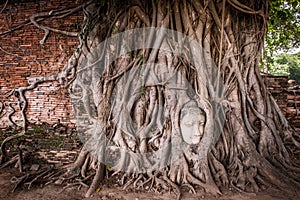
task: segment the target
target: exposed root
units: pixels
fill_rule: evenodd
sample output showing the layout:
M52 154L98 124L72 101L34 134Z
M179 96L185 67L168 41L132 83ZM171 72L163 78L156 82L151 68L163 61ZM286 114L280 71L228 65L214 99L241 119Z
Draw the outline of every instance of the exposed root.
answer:
M78 187L78 191L81 187L88 188L90 188L88 187L90 186L85 183L84 182L89 180L94 174L92 174L88 176L83 179L76 179L74 183L67 183L67 185L63 187L63 189L59 192L61 193L67 189L70 188L77 186Z
M13 140L21 137L25 135L24 133L18 133L18 134L10 136L5 139L4 140L1 144L0 151L1 155L0 160L0 165L2 165L7 159L7 154L5 149L5 145L9 142ZM19 155L20 157L20 154Z
M13 157L3 164L1 165L0 170L5 168L18 162L19 159L19 155L17 155Z
M102 180L103 182L104 174L105 166L101 163L99 163L97 169L96 168L96 173L90 186L88 190L85 195L85 197L90 197L92 193L94 193L99 186L99 184L100 184Z
M29 175L30 174L25 174L27 175L24 175L18 178L16 177L12 177L10 181L11 181L12 184L14 184L14 186L12 190L13 193L23 182L24 182L28 179Z
M186 187L191 191L192 191L193 194L196 194L196 190L195 189L191 184L185 183L181 186L184 187L185 186Z
M37 175L30 181L25 183L24 185L27 186L28 190L30 190L32 186L35 182L36 181L37 181L41 178L43 177L44 179L44 176L48 174L50 171L51 170L47 170Z

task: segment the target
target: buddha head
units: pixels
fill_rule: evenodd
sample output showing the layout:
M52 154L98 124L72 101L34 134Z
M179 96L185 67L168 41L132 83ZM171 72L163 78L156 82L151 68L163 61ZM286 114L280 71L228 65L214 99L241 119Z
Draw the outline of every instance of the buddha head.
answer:
M204 111L200 109L198 105L195 101L191 100L185 104L181 110L180 119L180 128L183 140L188 144L192 145L193 144L198 144L200 141L204 133L205 122L206 120Z

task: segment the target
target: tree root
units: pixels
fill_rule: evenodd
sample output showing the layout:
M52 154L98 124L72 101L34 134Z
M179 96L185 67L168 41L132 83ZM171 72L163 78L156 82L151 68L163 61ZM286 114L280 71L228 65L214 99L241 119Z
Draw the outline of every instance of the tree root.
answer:
M16 177L12 177L10 181L11 181L11 183L15 184L12 190L13 193L21 184L22 183L26 181L28 179L29 175L30 174L25 174L27 175L24 175L18 178Z
M78 191L81 187L81 186L86 188L90 188L88 187L90 186L85 183L84 182L89 180L91 177L95 175L96 174L92 174L88 176L83 179L76 179L76 182L74 183L67 183L67 185L63 187L63 189L59 192L61 193L65 190L69 188L71 188L77 186L78 186Z
M0 165L2 165L7 159L7 154L5 149L5 145L9 142L15 139L19 138L23 136L24 136L26 135L22 132L23 133L19 133L15 135L10 136L5 139L4 140L1 144L0 151L1 156L0 159Z
M34 182L38 180L42 177L49 173L50 171L51 170L47 170L43 172L36 176L35 178L28 182L24 183L25 187L26 185L29 191L30 190L32 186L33 183L34 185Z
M2 165L1 164L0 170L5 168L18 162L19 158L18 159L19 155L17 155L13 157L6 162Z
M92 183L89 188L85 195L85 197L90 197L92 193L94 193L99 186L99 185L104 178L104 174L105 166L101 163L99 163L97 169L96 168L96 173L93 179Z

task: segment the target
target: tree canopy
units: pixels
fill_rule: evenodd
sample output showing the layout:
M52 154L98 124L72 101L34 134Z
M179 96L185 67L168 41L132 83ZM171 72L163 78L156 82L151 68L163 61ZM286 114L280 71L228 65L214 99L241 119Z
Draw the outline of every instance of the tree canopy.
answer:
M271 0L270 3L270 7L268 28L268 32L266 36L266 43L265 47L266 51L267 61L272 63L273 59L272 58L275 52L283 51L287 51L293 49L300 48L300 2L297 0Z
M291 54L282 54L274 58L274 62L270 69L270 73L274 75L284 76L288 76L289 79L295 80L296 84L299 84L300 82L300 51L299 53Z

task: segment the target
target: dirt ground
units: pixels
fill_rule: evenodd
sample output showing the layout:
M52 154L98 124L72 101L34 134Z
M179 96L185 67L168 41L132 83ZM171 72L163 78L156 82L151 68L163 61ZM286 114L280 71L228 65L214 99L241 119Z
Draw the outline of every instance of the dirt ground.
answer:
M89 198L84 198L85 188L79 190L75 188L70 188L63 191L61 186L49 185L44 187L40 187L36 186L29 190L20 188L13 193L12 192L13 186L10 181L12 177L19 173L17 169L12 168L8 169L2 169L0 172L0 200L81 200L79 199L91 200L153 200L151 199L158 200L177 199L173 192L160 193L160 194L153 192L129 191L123 191L120 187L116 185L112 189L106 186L102 186L99 191ZM284 199L287 200L291 200L300 199L299 197L292 196L276 190L274 189L269 189L265 191L258 194L252 194L240 193L232 191L225 192L222 196L215 197L204 193L198 190L197 194L193 194L189 192L183 192L182 199L191 200L201 199L218 200L280 200Z

